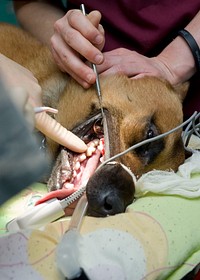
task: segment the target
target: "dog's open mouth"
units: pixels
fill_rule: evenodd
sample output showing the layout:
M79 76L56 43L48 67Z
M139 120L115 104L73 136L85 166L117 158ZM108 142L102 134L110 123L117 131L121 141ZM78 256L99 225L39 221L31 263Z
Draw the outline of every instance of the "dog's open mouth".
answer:
M58 156L47 185L48 187L49 193L41 199L37 201L36 205L53 198L63 199L70 195L82 187L85 186L90 178L94 173L98 166L104 159L105 151L104 138L104 134L102 122L101 114L97 114L74 129L72 132L81 137L88 147L87 151L81 154L77 154L68 150L62 146Z

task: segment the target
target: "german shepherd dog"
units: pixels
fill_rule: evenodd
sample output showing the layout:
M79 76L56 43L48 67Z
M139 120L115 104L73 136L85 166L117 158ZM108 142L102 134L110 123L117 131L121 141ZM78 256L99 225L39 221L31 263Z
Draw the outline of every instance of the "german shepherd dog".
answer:
M43 92L43 104L58 109L56 120L83 139L90 147L90 154L77 155L47 138L48 150L53 156L55 164L48 183L50 191L61 190L82 185L77 178L81 176L83 185L87 177L83 175L82 170L87 173L90 168L97 167L95 159L102 160L104 152L102 123L100 111L100 106L96 91L95 85L86 91L70 77L60 71L54 63L48 48L19 28L5 24L0 24L0 52L6 56L30 70L38 80ZM105 152L111 157L125 150L134 144L166 132L179 125L183 121L182 103L187 91L188 85L184 84L174 88L167 82L154 77L146 77L139 79L131 79L123 75L114 75L100 78L102 97L102 102L108 126L108 136L105 145ZM185 158L185 153L180 129L164 138L142 146L120 157L114 162L105 165L92 175L87 184L86 192L89 205L89 214L97 216L105 216L123 212L134 199L134 182L132 172L137 178L144 173L153 169L160 169L165 170L172 169L176 171L179 165L183 163Z

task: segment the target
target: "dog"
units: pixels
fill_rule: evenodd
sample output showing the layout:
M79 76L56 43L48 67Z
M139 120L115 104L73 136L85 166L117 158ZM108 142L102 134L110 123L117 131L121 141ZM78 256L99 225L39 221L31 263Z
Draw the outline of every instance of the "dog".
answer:
M182 103L189 87L186 83L173 88L168 82L154 77L146 77L138 79L131 79L123 75L112 75L100 78L102 101L108 128L108 136L106 149L110 157L119 153L139 142L161 134L179 125L183 121ZM59 70L53 60L47 47L43 45L20 28L5 24L0 24L0 52L11 59L29 69L34 74L42 88L43 98L43 104L58 109L57 119L63 126L77 134L88 143L92 143L93 154L97 153L98 161L103 156L98 147L103 135L100 105L94 84L90 89L84 89L70 77ZM92 175L87 184L86 192L89 206L89 214L97 216L105 216L123 212L134 199L134 180L132 174L139 177L144 173L153 169L172 170L176 171L179 165L185 161L185 153L180 129L162 139L149 143L127 153L116 160L105 165ZM51 140L47 139L48 150L52 154L55 164L48 183L50 191L62 188L64 184L70 187L64 178L69 172L71 181L74 174L72 164L73 158L80 159L80 155L72 153Z

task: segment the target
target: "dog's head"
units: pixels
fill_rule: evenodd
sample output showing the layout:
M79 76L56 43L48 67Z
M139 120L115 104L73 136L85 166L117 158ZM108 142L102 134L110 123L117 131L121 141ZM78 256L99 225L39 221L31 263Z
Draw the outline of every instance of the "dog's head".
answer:
M147 77L140 79L130 79L124 76L113 76L101 79L102 101L103 105L108 127L108 140L105 144L105 148L111 157L129 148L130 146L168 131L179 125L183 121L182 102L187 90L187 86L183 85L175 89L168 83L153 77ZM134 195L134 180L128 169L138 177L149 170L156 169L168 170L170 169L177 170L178 166L185 160L185 154L181 136L181 129L161 139L150 143L149 143L127 153L117 159L115 163L105 165L96 172L89 180L87 186L87 194L90 213L96 215L105 215L118 213L124 211L128 204L132 202ZM86 91L70 83L67 88L66 92L61 99L58 108L59 112L58 121L71 130L78 125L81 125L74 131L88 141L97 138L103 138L100 119L94 117L100 112L100 105L94 88ZM59 187L67 186L66 181L62 178L62 174L66 173L66 166L60 169L63 164L63 156L59 156L59 161L54 169L50 181L51 187L56 185ZM81 123L87 124L87 130ZM92 154L97 154L100 152L95 152ZM85 135L80 135L84 132Z
M21 30L4 24L0 26L1 52L7 56L31 70L37 78L43 89L44 102L52 102L46 105L54 107L59 97L57 120L69 130L73 130L91 146L87 155L75 155L49 140L49 148L54 154L59 154L49 181L50 190L64 188L68 194L88 181L87 188L87 194L91 213L102 215L112 214L124 211L127 205L134 199L134 181L130 169L136 177L152 169L176 169L184 160L184 150L181 138L181 130L175 132L164 138L131 151L119 158L112 164L107 164L94 173L103 152L103 136L100 117L98 116L100 109L95 86L88 90L85 90L72 80L59 71L53 61L49 50L43 46L29 35ZM124 76L113 76L101 79L102 101L109 131L105 145L106 155L112 156L125 150L134 144L165 132L179 125L182 121L182 101L187 90L186 86L181 86L176 90L166 82L152 77L147 77L140 79L130 79ZM82 169L90 172L81 174ZM94 175L88 180L92 172ZM79 176L83 180L80 184Z

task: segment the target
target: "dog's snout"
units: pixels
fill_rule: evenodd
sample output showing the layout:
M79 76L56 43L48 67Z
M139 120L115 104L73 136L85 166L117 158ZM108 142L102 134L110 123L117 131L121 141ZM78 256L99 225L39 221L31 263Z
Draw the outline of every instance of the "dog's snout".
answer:
M115 192L111 191L104 197L104 198L102 202L101 213L104 215L102 216L112 215L124 212L126 208L126 203L123 198L117 195L116 194Z
M129 172L122 165L118 163L108 164L104 166L95 173L89 181L87 185L86 192L88 200L88 214L94 216L105 216L112 215L124 212L126 208L133 200L134 196L135 186L133 178Z
M104 203L104 207L105 211L109 212L108 213L112 211L113 211L114 205L114 200L112 194L110 194L106 197L105 198Z

